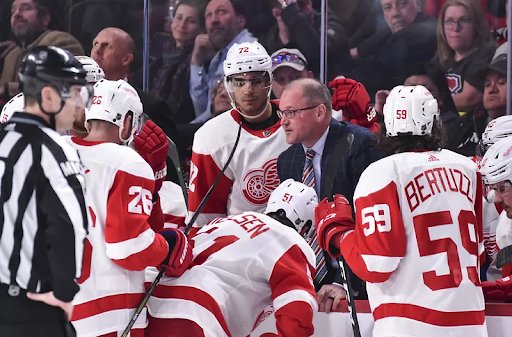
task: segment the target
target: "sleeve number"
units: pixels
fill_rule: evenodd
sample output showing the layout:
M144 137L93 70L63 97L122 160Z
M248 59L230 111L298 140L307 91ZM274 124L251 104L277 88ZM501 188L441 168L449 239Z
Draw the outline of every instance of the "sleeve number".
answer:
M446 275L437 275L434 270L422 273L424 282L430 289L435 290L454 288L458 287L462 281L463 275L457 245L451 238L443 238L432 240L430 236L429 229L436 226L446 225L454 223L450 211L443 211L415 216L413 220L420 257L428 256L441 253L446 253L447 261L450 273ZM471 255L478 257L478 239L476 235L477 222L473 211L461 210L457 219L463 248ZM478 272L476 266L467 266L468 277L475 286L480 285Z
M396 119L401 119L405 120L407 117L407 111L405 110L397 110L396 113Z
M391 229L391 222L390 209L387 204L378 204L371 207L367 207L362 210L361 214L362 218L363 230L364 235L367 236L372 235L377 230L382 233L385 232L389 232Z
M192 162L190 164L190 175L189 188L190 192L194 193L195 191L195 181L197 177L198 173L198 169L196 165Z
M129 195L136 195L130 202L128 206L128 212L136 214L142 214L142 209L148 215L150 215L152 210L152 195L150 191L139 186L132 186L129 190Z

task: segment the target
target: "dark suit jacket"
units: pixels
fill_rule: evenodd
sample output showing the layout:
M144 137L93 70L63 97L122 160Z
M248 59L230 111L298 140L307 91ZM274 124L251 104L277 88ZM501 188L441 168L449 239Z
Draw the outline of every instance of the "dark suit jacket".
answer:
M333 151L341 138L351 133L355 136L351 147L345 154L337 170L334 180L333 193L344 195L353 206L353 195L360 176L367 166L383 157L381 150L376 145L376 139L373 133L367 129L350 123L342 122L332 119L322 155L321 162L321 172L323 174L326 163L331 161L330 157L334 155ZM278 157L277 168L280 182L290 178L300 182L302 178L302 173L305 161L305 153L301 143L293 145L285 151ZM339 269L333 268L331 264L327 262L328 268L328 273L324 280L323 284L329 284L335 282L341 282ZM360 294L357 298L366 297L362 281L350 271L353 288ZM326 194L322 176L319 181L321 185L319 200L325 198ZM314 285L318 290L322 285ZM328 256L328 252L324 252L324 256Z
M154 123L161 128L172 141L180 148L178 133L169 107L162 99L152 94L135 87L136 91L137 91L143 106L143 110ZM168 158L167 163L168 168L167 170L168 174L166 180L169 180L179 184L178 178L173 163Z

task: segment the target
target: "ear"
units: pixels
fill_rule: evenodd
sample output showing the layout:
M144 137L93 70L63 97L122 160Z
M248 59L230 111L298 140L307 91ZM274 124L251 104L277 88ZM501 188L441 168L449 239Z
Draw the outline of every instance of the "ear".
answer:
M51 16L48 14L47 14L42 17L42 19L44 24L47 29L51 21Z
M317 112L317 120L320 121L324 120L327 113L326 105L322 104L320 105L319 106Z
M125 118L123 125L124 126L121 136L123 139L127 139L130 135L132 130L132 116L130 115L126 115Z
M41 107L47 112L48 112L52 113L58 111L60 109L60 105L62 101L55 89L49 86L45 86L41 91Z
M312 71L308 70L307 73L307 78L314 78L314 73Z
M241 15L238 15L237 18L236 17L238 27L241 29L245 28L245 24L246 22L245 16Z
M130 65L134 58L133 54L130 53L130 54L125 55L125 56L122 63L123 66L127 66Z

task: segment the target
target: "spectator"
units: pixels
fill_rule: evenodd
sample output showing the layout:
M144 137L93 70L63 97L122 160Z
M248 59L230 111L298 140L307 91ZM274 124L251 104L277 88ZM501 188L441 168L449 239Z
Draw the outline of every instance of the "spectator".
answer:
M493 120L501 116L506 115L507 95L507 54L505 53L494 57L490 65L479 74L481 76L485 78L484 85L483 104L489 116L489 120Z
M271 53L282 48L295 48L301 51L305 55L309 62L309 67L318 79L320 75L320 46L321 37L320 33L321 19L321 14L313 9L311 0L275 0L275 6L272 10L277 22L262 39L262 43ZM343 72L352 69L352 61L349 54L349 47L345 32L335 14L330 10L328 11L327 34L327 54L328 60L327 75L327 79L331 79Z
M245 27L245 21L240 0L211 0L206 7L205 16L205 21L207 34L199 34L196 38L194 48L192 53L190 71L190 94L194 107L196 118L193 122L196 123L204 122L211 117L210 107L211 103L209 99L212 90L217 80L223 78L223 62L226 58L227 52L234 43L253 42L257 40Z
M351 50L352 57L360 62L359 66L347 76L363 84L372 98L378 90L384 89L388 90L403 83L407 75L407 71L413 64L427 62L435 55L436 46L435 25L435 19L429 17L422 12L419 0L380 0L385 20L388 27L380 31Z
M504 43L508 41L508 27L506 23L505 24L505 25L501 27L492 30L491 32L492 36L499 47L500 46L504 44ZM508 0L506 1L505 12L505 18L508 18Z
M151 67L150 76L151 82L149 88L150 92L166 101L170 108L173 114L175 122L179 124L188 123L195 119L194 108L189 92L189 88L182 83L190 83L190 62L196 36L204 32L204 18L205 0L183 0L177 5L171 26L172 40L164 45L169 46Z
M283 48L273 53L271 57L272 59L272 65L274 80L272 87L273 95L278 99L280 98L283 91L287 84L299 78L314 78L313 72L308 69L308 63L306 57L297 49L289 49Z
M456 120L459 116L443 73L436 67L430 64L415 64L408 72L408 76L405 80L403 85L408 86L414 86L421 85L428 89L437 101L440 112L440 116L442 121L445 126ZM381 116L383 113L383 106L389 93L389 90L381 90L377 92L375 99L375 109Z
M83 55L83 49L79 42L72 36L65 32L52 30L54 20L56 15L52 15L52 10L55 5L55 1L49 0L15 0L11 7L11 28L14 35L18 41L18 46L11 50L5 58L4 65L0 82L0 96L6 96L11 97L15 95L20 91L17 71L26 53L39 46L55 46L67 50L75 55Z
M289 83L282 94L279 107L281 111L281 123L286 135L286 142L292 146L278 156L277 166L278 174L281 181L291 178L298 181L310 181L310 186L314 186L319 198L327 197L323 182L325 178L322 173L329 161L336 155L343 154L332 154L339 141L351 133L355 136L350 150L345 154L334 178L333 193L343 193L352 202L354 191L360 176L369 164L382 158L382 154L376 145L372 132L362 127L344 122L339 122L332 118L331 96L327 87L314 79L300 79ZM354 288L364 296L361 282L353 281ZM312 165L313 169L312 178L303 174L307 171L308 165ZM332 277L329 272L326 277ZM311 155L313 159L306 159ZM328 261L327 265L332 266Z
M482 104L483 90L484 81L476 76L478 69L477 64L489 64L496 49L494 42L490 41L489 31L485 13L478 0L448 0L443 7L437 27L437 54L434 61L445 74L456 106L459 111L465 111Z
M231 102L228 94L226 90L222 81L218 81L218 82L214 87L212 91L211 100L211 109L212 117L216 117L222 113L232 109Z
M126 81L129 76L130 65L134 58L134 52L135 44L132 38L127 33L120 29L116 28L106 28L99 33L94 39L91 53L91 58L93 58L104 71L106 80L116 81L122 79ZM150 93L146 92L135 87L142 103L144 113L159 126L174 143L179 144L177 130L169 107L164 101ZM176 173L171 168L168 172L168 178L174 182L178 182ZM172 163L168 162L168 167L173 167Z
M330 1L329 6L336 15L341 24L344 29L346 34L349 39L354 35L370 15L372 15L375 0L341 0L337 1Z

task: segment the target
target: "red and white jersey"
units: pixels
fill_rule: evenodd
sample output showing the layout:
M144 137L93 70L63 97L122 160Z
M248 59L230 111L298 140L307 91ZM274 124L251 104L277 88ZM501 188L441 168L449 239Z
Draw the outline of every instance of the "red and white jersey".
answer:
M512 219L508 218L506 211L502 211L499 217L497 226L496 231L496 240L498 251L508 246L512 246Z
M216 219L203 227L194 238L193 261L192 267L179 278L163 277L148 302L148 309L151 316L162 319L177 318L192 320L204 330L206 336L247 336L254 328L269 305L274 307L279 336L310 336L313 332L313 312L317 311L316 295L311 276L315 271L315 255L304 239L294 230L265 215L253 212L247 212L238 215ZM146 287L153 281L157 273L156 268L149 268L146 272Z
M186 226L185 221L187 210L182 190L180 186L170 181L164 181L159 191L160 201L164 220L163 229L174 228L184 231ZM153 228L155 231L159 232L159 229Z
M491 260L490 264L486 272L487 280L490 281L495 281L502 278L502 274L501 269L497 268L495 259L499 249L496 242L496 230L498 225L498 221L500 214L503 209L499 204L487 202L485 198L483 200L483 228L484 244L487 254Z
M481 218L482 208L482 182L475 163L465 157L448 150L440 151L410 152L392 155L370 165L362 174L354 194L356 221L355 231L348 234L341 244L341 250L351 268L358 276L367 281L367 291L375 322L373 336L458 337L470 336L481 337L488 336L485 324L484 301L479 279L480 257L484 250Z
M73 301L74 307L72 322L79 337L97 336L124 330L136 308L145 294L144 283L144 269L149 266L158 266L168 255L168 245L164 238L152 230L147 222L153 208L152 193L154 186L154 177L151 167L131 148L107 142L89 142L72 136L69 141L78 152L85 167L85 176L88 189L86 199L92 218L92 224L85 245L82 275L79 281L80 289ZM143 328L147 325L145 310L135 324L134 328Z
M285 141L285 134L278 120L274 125L266 129L255 131L243 124L240 139L232 160L193 226L191 235L212 219L222 216L236 214L247 211L263 212L270 194L280 183L277 170L277 157L290 146ZM236 109L216 117L204 124L195 134L190 172L189 191L189 214L186 220L187 224L226 163L235 144L241 118Z

